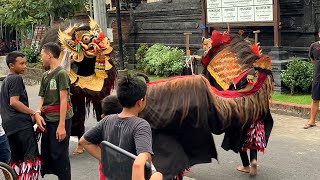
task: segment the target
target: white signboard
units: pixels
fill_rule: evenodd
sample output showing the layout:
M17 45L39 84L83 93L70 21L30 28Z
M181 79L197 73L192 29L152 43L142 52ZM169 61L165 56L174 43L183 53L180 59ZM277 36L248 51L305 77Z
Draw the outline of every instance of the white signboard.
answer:
M273 0L207 0L207 22L209 23L242 22L273 22Z
M238 21L241 22L248 22L253 21L255 20L254 13L254 8L251 6L247 6L249 7L239 7L238 10Z
M273 19L273 6L271 5L264 5L262 6L257 6L253 7L255 8L255 21L272 21Z
M223 19L222 17L223 22L233 22L233 21L238 19L237 14L237 8L235 7L231 7L229 8L224 8L222 9L222 13Z
M220 0L222 3L222 7L234 7L249 6L253 6L253 0Z
M208 8L214 8L221 7L221 0L212 0L209 2L208 0L207 7Z
M207 16L208 22L222 22L222 9L220 8L217 8L213 9L208 9L207 12Z

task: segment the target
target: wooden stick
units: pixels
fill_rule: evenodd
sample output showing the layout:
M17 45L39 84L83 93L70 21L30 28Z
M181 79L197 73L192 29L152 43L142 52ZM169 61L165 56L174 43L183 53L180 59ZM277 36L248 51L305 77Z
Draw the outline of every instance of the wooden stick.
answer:
M260 30L257 30L252 32L255 34L255 43L258 43L258 35L260 32Z
M189 35L193 34L191 33L187 33L189 32L183 34L186 35L186 56L190 56L189 42Z

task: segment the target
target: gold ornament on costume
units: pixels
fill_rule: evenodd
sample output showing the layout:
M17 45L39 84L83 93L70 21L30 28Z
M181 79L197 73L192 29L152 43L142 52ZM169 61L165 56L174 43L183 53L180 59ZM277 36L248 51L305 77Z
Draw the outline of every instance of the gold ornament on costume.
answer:
M91 30L81 30L77 31L78 27L70 27L64 31L59 30L58 34L59 40L61 44L61 48L70 52L71 60L79 63L83 61L85 57L90 59L92 58L96 58L95 67L95 73L87 77L80 76L71 70L69 72L69 76L72 83L77 83L77 85L82 88L87 88L94 91L101 91L104 80L107 76L106 71L111 69L113 66L109 62L109 55L113 49L110 44L109 40L104 34L98 24L90 17L89 26ZM60 61L64 56L65 52L63 50L60 55Z
M204 38L203 36L202 41L202 45L205 50L204 55L205 55L209 52L212 47L212 42L211 38Z

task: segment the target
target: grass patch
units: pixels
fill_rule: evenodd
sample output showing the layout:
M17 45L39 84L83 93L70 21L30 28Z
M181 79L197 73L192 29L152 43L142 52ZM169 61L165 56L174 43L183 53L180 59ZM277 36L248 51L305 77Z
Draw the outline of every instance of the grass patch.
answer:
M276 101L285 102L300 104L303 104L310 105L312 101L311 96L310 94L306 95L295 95L285 94L277 93L273 93L272 98L272 100Z

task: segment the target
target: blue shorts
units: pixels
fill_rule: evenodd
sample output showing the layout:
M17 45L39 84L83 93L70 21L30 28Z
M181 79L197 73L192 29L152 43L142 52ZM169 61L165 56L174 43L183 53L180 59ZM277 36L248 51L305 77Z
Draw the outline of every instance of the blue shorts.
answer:
M6 135L2 135L4 136L0 136L0 162L8 163L9 162L11 157L11 153L9 143Z

